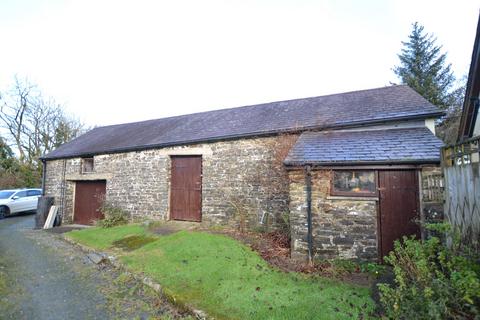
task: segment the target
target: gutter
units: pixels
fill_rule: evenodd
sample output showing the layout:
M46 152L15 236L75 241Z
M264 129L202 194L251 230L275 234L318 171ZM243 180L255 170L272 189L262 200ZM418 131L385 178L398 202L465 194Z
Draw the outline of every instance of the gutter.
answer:
M313 161L308 163L300 161L284 161L283 163L287 168L292 168L305 166L326 167L336 166L340 167L345 166L365 166L372 165L370 166L379 165L385 165L389 166L402 165L412 165L435 164L440 164L440 158L437 159L411 160L392 160L370 161L347 161L337 162L333 161L329 162L315 162Z
M308 261L311 265L313 262L313 247L312 224L312 193L311 170L311 166L307 165L305 167L305 177L306 191L307 213L307 231L308 253Z

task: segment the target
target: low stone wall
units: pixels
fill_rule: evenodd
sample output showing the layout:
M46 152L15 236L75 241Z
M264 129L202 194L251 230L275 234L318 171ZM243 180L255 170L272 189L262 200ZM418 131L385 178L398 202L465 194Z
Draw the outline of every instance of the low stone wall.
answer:
M312 230L314 254L315 258L327 259L340 258L351 259L372 260L377 257L377 231L376 198L366 198L334 197L330 196L330 187L331 171L325 170L314 170L312 174ZM304 171L299 170L289 171L290 183L290 208L292 239L292 258L305 259L308 253L307 232L306 192Z
M272 137L246 139L123 153L99 155L94 157L95 174L80 174L81 158L47 161L46 174L46 194L55 197L57 203L61 202L63 171L63 163L65 160L65 200L64 221L71 222L73 218L73 209L75 181L93 179L106 180L106 200L126 210L136 217L155 219L169 219L170 159L171 155L202 155L202 222L206 224L238 224L240 220L245 221L245 226L253 228L267 224L274 227L283 222L282 216L288 212L288 175L282 163L285 153L295 141L296 136L278 136Z

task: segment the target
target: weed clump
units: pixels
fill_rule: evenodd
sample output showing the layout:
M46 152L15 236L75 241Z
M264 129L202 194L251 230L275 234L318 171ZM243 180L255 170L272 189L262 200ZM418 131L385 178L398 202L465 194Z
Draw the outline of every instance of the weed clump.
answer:
M111 203L105 201L102 205L100 209L104 215L104 219L96 221L96 226L104 228L110 228L116 226L123 225L127 224L130 220L130 214L126 211L116 206Z

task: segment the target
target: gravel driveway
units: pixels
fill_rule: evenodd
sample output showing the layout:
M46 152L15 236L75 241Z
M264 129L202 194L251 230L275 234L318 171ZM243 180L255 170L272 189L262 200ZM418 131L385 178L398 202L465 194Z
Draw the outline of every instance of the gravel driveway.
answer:
M183 317L171 305L126 273L105 264L96 265L78 248L62 240L61 236L40 230L32 230L34 223L34 216L21 216L0 220L0 268L7 273L8 288L6 296L0 296L0 319L130 319L134 318L141 319L166 316L177 318Z

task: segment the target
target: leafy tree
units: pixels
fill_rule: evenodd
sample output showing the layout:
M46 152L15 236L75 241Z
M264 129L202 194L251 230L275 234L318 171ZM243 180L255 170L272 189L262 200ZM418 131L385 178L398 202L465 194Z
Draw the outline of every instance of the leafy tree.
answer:
M14 157L12 150L7 144L1 136L0 139L0 166L1 168L5 168L6 161Z
M17 180L15 174L18 168L18 162L13 153L11 149L2 137L0 137L0 189L15 187L17 184Z
M14 156L14 154L12 150L1 136L0 138L0 174L8 173L12 173L13 172L17 169L17 160Z
M402 42L403 46L401 53L398 56L400 60L400 65L394 67L393 71L401 80L403 84L407 84L433 104L445 110L456 103L458 99L458 92L453 88L455 83L455 77L451 69L451 64L447 64L446 59L446 53L441 52L442 46L436 45L436 38L431 34L424 32L424 27L415 22L412 26L412 31L407 42Z

